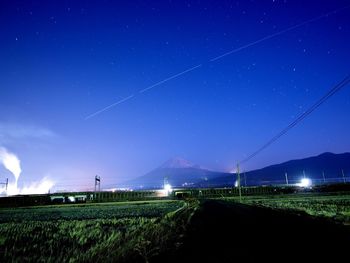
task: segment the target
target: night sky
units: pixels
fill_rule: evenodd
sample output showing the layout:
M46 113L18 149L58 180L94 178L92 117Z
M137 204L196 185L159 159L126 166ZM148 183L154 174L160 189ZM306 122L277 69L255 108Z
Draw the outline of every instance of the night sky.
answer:
M245 158L291 122L350 72L350 1L311 1L272 0L266 1L123 1L4 1L0 2L0 146L17 155L21 161L22 171L18 184L22 185L48 176L56 182L56 189L85 189L93 186L95 174L101 175L103 186L117 186L120 182L145 174L171 157L178 156L213 170L230 171L237 162ZM306 157L328 151L338 153L350 151L349 129L350 99L350 87L346 87L277 142L244 165L243 170L249 170L293 159ZM5 169L0 168L0 180L10 176ZM243 48L218 59L213 59L243 46ZM280 34L274 34L300 24L299 26ZM113 107L100 111L115 103Z

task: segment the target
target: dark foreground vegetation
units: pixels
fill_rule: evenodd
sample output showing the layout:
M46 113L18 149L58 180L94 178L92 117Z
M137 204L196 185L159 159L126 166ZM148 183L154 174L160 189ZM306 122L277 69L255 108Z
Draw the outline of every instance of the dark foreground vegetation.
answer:
M151 202L115 204L103 204L72 206L38 207L28 208L6 209L0 210L0 262L146 262L156 255L166 253L176 245L178 238L184 231L188 215L185 214L192 210L182 201L170 202Z
M282 262L287 261L308 262L339 262L347 257L350 238L350 228L330 218L309 216L306 212L298 210L283 210L272 207L265 207L238 203L233 200L194 200L171 202L133 203L60 207L43 207L0 210L0 262L7 262L266 262ZM3 212L14 215L13 220Z

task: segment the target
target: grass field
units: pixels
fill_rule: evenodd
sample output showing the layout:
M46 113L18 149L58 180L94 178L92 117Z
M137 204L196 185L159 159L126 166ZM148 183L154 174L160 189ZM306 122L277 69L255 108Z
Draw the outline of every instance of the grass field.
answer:
M36 262L102 262L108 262L108 258L118 262L146 262L149 258L161 253L172 247L169 242L176 245L177 238L183 230L181 220L174 220L174 211L181 211L185 204L181 201L159 201L155 202L138 202L74 205L47 206L39 207L4 209L0 209L0 254L1 262L21 262L25 261Z
M68 205L58 205L34 207L12 208L0 209L0 223L13 222L36 221L67 220L105 219L132 218L138 217L155 218L160 217L183 206L183 202L168 200L163 201L148 201L126 202L78 204Z
M274 243L281 238L290 246L296 243L291 237L296 233L310 233L296 242L315 243L321 246L333 246L332 251L337 251L345 242L347 227L341 224L334 224L333 221L349 224L350 206L350 195L328 195L300 194L295 195L244 196L241 205L236 197L226 197L219 200L200 200L174 201L170 200L59 205L0 209L0 262L172 262L196 262L198 255L204 261L211 257L214 262L217 257L223 259L230 258L232 246L245 252L247 244L261 253L269 248L271 243L278 248L280 242ZM328 243L325 238L340 241L337 243ZM230 236L231 244L224 241ZM246 260L243 253L240 259ZM248 250L244 253L249 254Z
M289 195L282 195L260 196L251 196L243 197L243 203L258 206L268 207L274 209L279 209L299 211L303 211L310 215L316 216L326 217L350 226L350 195L327 195L305 194L291 194ZM237 201L237 197L230 199Z

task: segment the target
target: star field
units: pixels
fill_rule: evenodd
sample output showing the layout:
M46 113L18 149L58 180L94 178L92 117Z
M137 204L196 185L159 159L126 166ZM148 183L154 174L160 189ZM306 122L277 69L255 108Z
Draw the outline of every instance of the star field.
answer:
M146 173L173 156L179 156L214 170L230 171L237 162L250 154L306 110L335 84L349 74L350 47L350 9L348 1L290 1L268 0L260 1L129 1L125 3L110 1L0 1L0 146L10 149L19 156L23 165L23 181L49 176L57 180L57 188L87 187L91 184L95 174L99 174L107 185L116 185L120 182ZM349 124L350 86L335 96L284 137L246 164L242 169L249 170L295 158L301 158L329 151L337 153L349 151L350 145L348 138ZM39 133L43 130L51 131L50 135ZM15 133L20 129L29 132ZM274 36L288 28L292 29Z

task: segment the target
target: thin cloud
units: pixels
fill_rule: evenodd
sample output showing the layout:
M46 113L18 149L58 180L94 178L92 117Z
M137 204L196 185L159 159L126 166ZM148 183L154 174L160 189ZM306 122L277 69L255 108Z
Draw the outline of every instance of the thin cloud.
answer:
M2 141L2 143L14 140L27 139L48 139L58 137L56 133L51 130L47 128L31 125L26 125L10 123L0 123L0 144Z

